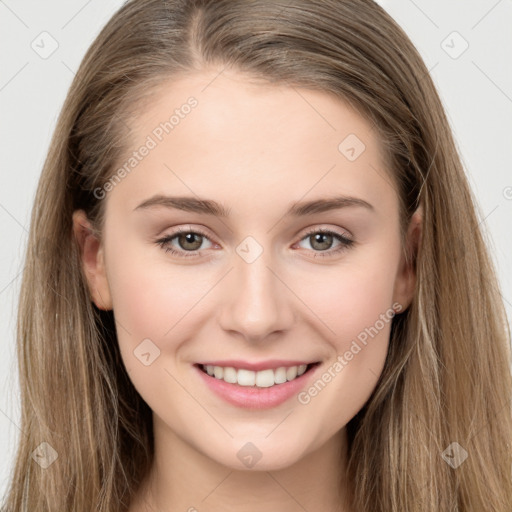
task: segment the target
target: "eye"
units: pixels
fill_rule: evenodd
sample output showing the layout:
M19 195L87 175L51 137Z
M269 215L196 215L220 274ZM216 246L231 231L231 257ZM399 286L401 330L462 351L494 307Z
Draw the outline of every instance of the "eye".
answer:
M200 230L189 228L180 228L173 232L155 241L166 253L170 253L178 257L194 257L198 255L200 251L206 249L203 245L204 240L211 241L208 236ZM327 257L336 255L352 246L355 241L342 234L331 230L315 228L308 231L299 243L307 240L315 253L313 257ZM337 248L330 250L336 240L338 243Z
M157 244L164 249L164 251L180 257L187 257L196 256L198 251L206 248L202 246L204 240L209 240L208 236L201 231L196 229L181 228L176 231L161 238L155 241ZM176 244L172 245L174 240L176 240Z
M313 251L317 253L313 257L328 257L333 256L351 247L355 243L352 239L340 233L329 230L316 228L308 231L301 241L307 240L312 248ZM337 240L338 246L333 250L329 250Z

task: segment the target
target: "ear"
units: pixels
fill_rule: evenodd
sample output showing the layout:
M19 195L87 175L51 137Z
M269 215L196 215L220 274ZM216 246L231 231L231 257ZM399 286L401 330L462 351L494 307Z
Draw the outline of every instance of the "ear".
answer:
M90 294L92 300L99 309L106 310L112 309L112 302L110 290L107 279L104 258L104 247L83 210L76 210L73 214L72 218L73 222L73 232L79 246L82 265L87 281Z
M405 311L411 303L413 298L416 282L416 260L421 241L423 212L421 204L412 215L406 234L405 247L402 253L401 259L397 273L393 296L393 303L397 303L401 305L401 309L397 308L396 312L401 313Z

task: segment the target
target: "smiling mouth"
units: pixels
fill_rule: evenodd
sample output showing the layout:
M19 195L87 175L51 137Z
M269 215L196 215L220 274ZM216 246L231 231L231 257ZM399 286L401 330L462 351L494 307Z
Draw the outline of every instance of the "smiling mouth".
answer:
M320 364L319 361L314 363L307 364L255 371L244 369L239 369L232 367L225 367L199 364L195 365L202 371L211 377L232 384L236 384L243 387L266 388L277 386L298 379L307 373L313 368Z

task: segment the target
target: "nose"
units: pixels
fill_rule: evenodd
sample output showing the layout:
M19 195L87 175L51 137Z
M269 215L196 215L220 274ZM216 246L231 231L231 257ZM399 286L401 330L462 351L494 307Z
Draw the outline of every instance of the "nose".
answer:
M222 292L224 299L219 321L222 328L227 332L236 333L250 342L257 342L266 338L271 334L288 330L293 325L295 318L291 298L293 294L281 278L264 251L262 255L250 264L236 255L234 268L227 277L228 282Z

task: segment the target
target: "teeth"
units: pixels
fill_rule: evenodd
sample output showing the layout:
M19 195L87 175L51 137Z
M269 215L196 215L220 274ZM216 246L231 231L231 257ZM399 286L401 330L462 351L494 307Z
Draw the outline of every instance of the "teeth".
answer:
M210 365L203 366L207 374L221 380L230 383L249 387L254 386L263 388L272 386L276 384L281 384L293 380L305 373L308 365L303 365L288 367L280 367L274 370L270 369L255 372L250 370L242 369L236 369L232 367L222 367Z
M286 370L286 377L288 381L292 380L297 377L298 369L295 365L294 367L291 367Z

